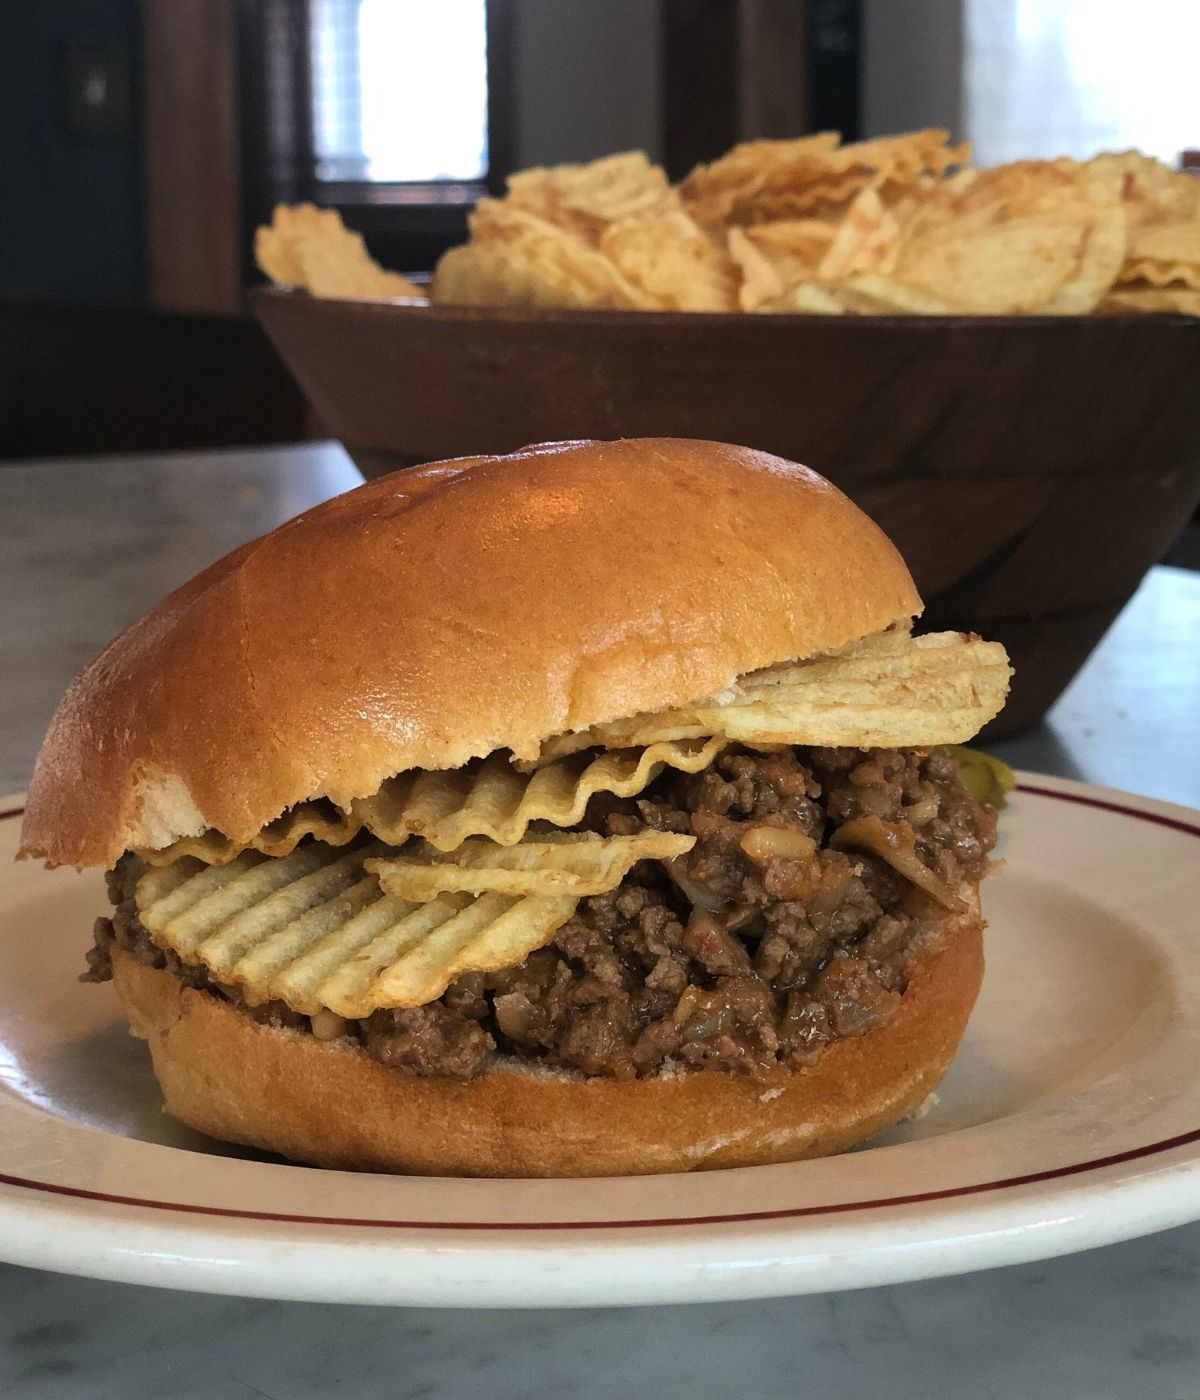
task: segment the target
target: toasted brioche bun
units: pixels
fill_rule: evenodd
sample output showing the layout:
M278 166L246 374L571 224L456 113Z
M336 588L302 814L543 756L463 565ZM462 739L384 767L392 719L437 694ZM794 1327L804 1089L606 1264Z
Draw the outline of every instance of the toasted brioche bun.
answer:
M87 667L61 703L36 764L23 831L23 853L59 864L111 866L126 848L158 848L211 827L241 842L299 801L324 795L343 807L402 770L452 768L500 748L531 756L546 736L715 694L742 672L831 650L914 616L922 605L904 563L881 531L834 487L805 468L745 448L680 438L550 444L506 456L466 459L388 475L317 507L215 564L132 625Z
M379 1064L357 1048L263 1025L210 993L189 989L171 972L147 967L122 950L113 950L114 980L135 1034L149 1041L154 1068L171 1115L206 1134L324 1167L434 1175L500 1177L580 1177L679 1172L791 1161L840 1152L913 1113L939 1083L956 1051L978 992L983 972L982 927L977 909L955 920L940 948L919 963L893 1017L877 1030L829 1045L814 1065L755 1081L713 1069L637 1081L587 1080L500 1066L469 1082L420 1077Z

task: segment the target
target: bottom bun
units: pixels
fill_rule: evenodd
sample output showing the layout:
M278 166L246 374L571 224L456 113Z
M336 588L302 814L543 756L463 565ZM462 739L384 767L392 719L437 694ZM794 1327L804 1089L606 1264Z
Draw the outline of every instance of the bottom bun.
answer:
M918 965L894 1016L877 1030L829 1045L815 1064L755 1080L712 1069L637 1081L583 1080L503 1064L469 1083L421 1077L379 1064L354 1046L317 1041L312 1035L264 1026L210 993L188 989L170 972L145 966L122 950L113 950L114 979L135 1034L147 1040L169 1113L212 1137L266 1150L313 1165L346 1169L474 1177L588 1177L677 1172L784 1162L841 1152L913 1113L941 1080L962 1037L983 976L982 921L975 913L960 918L941 946Z

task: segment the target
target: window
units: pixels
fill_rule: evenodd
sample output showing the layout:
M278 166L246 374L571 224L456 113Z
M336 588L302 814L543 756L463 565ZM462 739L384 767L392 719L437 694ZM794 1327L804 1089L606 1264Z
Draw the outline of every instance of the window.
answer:
M1198 139L1195 81L1196 54L1200 45L1200 6L1173 0L1141 0L1133 7L1124 0L966 0L966 121L976 160L982 165L1061 154L1084 158L1100 151L1134 147L1172 163Z
M468 211L485 191L502 187L513 166L513 0L240 0L237 5L242 198L248 264L255 226L269 219L275 203L307 201L338 209L349 226L364 234L373 253L384 264L413 274L432 268L443 250L466 237Z
M483 0L311 0L310 55L315 173L317 183L426 184L433 182L480 184L488 175L488 93L487 6Z

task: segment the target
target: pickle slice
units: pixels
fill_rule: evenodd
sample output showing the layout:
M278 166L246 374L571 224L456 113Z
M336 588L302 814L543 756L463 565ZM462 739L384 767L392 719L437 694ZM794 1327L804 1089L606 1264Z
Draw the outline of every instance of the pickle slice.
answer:
M943 750L954 758L963 787L978 801L989 804L998 810L1006 807L1007 795L1016 787L1016 778L1012 769L1003 761L988 753L963 745L946 745Z

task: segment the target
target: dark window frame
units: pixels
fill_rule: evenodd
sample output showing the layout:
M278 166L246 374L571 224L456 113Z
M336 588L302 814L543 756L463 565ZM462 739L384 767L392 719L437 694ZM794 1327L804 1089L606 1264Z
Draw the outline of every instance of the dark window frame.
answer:
M374 254L387 266L411 272L427 271L446 248L467 238L467 214L482 195L501 192L515 164L515 68L513 0L487 0L488 168L486 180L417 182L318 181L313 141L310 0L238 0L244 231L248 256L255 226L268 220L275 203L307 201L338 210L348 226L362 232Z

